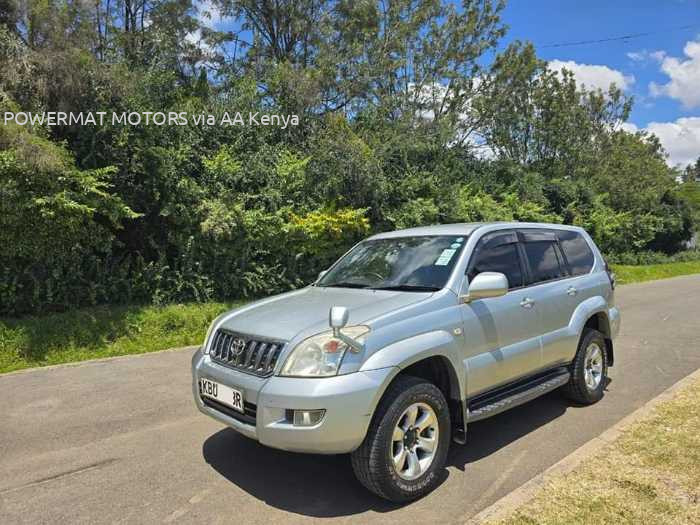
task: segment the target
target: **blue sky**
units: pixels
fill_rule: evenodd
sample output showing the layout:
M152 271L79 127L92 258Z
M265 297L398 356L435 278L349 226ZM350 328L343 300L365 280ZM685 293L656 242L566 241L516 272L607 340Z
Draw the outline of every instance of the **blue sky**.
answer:
M700 0L509 0L502 16L509 29L499 46L500 51L514 40L533 41L540 57L549 61L553 70L565 67L572 70L580 82L588 86L606 88L613 81L636 100L627 129L633 131L644 129L657 135L669 154L668 164L682 166L700 157ZM231 20L222 20L215 16L210 22L220 29L233 29ZM568 43L624 37L628 38L598 43L563 45ZM199 5L210 5L211 0L198 0Z
M510 28L502 46L515 39L532 41L537 47L538 55L547 60L572 61L583 64L601 64L635 78L630 90L638 101L631 120L642 127L649 122L673 120L687 114L678 102L666 97L657 97L650 101L649 82L666 83L669 79L661 70L658 62L647 55L643 57L635 54L661 51L671 57L684 57L683 48L689 40L700 40L700 0L592 1L512 0L507 6L503 18ZM600 43L553 47L547 45L618 37L642 33L655 33L623 40Z
M630 119L630 130L646 128L659 136L670 155L669 164L684 164L700 155L700 0L590 0L586 1L510 0L502 16L509 27L508 34L499 47L503 48L513 40L528 40L534 42L539 56L551 62L552 66L572 69L579 80L589 85L597 83L601 88L612 80L624 85L626 92L636 99ZM613 38L641 33L653 33L609 42L561 46L558 44Z

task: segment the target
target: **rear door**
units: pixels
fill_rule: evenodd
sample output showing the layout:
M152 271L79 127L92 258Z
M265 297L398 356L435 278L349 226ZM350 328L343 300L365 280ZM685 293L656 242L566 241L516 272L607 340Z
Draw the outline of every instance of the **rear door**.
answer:
M562 308L566 313L568 323L579 304L589 298L599 295L600 280L591 274L594 264L594 255L590 246L581 233L573 230L558 230L556 233L562 253L567 265L570 276L566 281L564 302ZM569 337L559 337L555 334L551 337L543 337L543 358L546 363L552 364L565 363L569 362L574 358L578 343L578 334L569 333Z
M524 287L526 276L521 251L518 246L518 239L515 231L500 231L486 235L480 239L470 259L467 269L466 279L470 282L478 273L490 271L504 273L509 280L509 291L505 296L475 300L461 306L466 346L465 364L468 371L467 389L469 397L494 387L504 384L535 371L541 366L540 331L536 307L529 301L528 292Z
M574 285L569 266L565 256L556 230L538 229L525 229L518 232L523 249L528 270L528 286L529 292L537 307L542 333L542 367L546 368L564 362L571 349L571 336L568 326L578 300L578 291Z

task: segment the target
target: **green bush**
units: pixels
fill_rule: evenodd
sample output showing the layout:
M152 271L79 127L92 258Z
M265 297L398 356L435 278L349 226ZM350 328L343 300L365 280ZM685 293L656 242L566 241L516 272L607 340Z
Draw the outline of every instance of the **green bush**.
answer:
M679 252L700 223L700 191L689 171L682 186L674 183L679 171L669 167L658 139L643 132L632 134L619 130L632 108L632 99L615 86L605 91L582 88L571 72L553 72L528 42L514 42L497 53L505 28L500 20L502 2L486 0L455 7L454 2L393 2L389 18L381 16L374 2L281 2L273 9L282 33L267 34L269 9L250 9L243 4L226 12L235 26L258 28L262 33L249 45L231 41L233 34L204 27L193 3L165 0L147 14L150 4L141 2L129 20L111 17L108 32L90 21L109 12L111 3L27 2L0 15L0 111L186 112L189 116L230 112L298 115L298 127L219 125L0 125L0 314L15 316L109 303L163 304L225 300L266 295L302 286L361 238L377 231L459 221L547 221L585 226L605 253L620 261L660 260ZM202 36L200 45L182 35Z
M38 316L26 316L20 319L0 319L0 373L32 367L128 354L137 354L177 347L201 344L208 326L218 314L240 304L236 303L207 303L203 304L173 304L165 307L147 306L100 306Z
M642 265L663 264L681 262L700 261L700 249L684 250L670 256L661 252L644 251L638 252L629 252L609 254L607 257L608 262L616 264L627 265Z
M0 254L0 313L13 314L44 310L61 309L82 304L93 304L108 298L102 292L102 287L109 278L104 263L111 256L116 231L123 220L137 217L113 191L111 179L116 171L111 167L92 170L80 170L76 168L70 155L65 149L15 126L8 125L0 128L0 144L4 149L0 154L0 244L3 248Z

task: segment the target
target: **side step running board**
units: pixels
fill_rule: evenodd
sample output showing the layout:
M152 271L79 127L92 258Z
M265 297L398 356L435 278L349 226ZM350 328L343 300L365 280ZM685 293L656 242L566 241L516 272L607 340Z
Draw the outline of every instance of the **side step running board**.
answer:
M468 400L468 423L487 418L527 402L566 384L570 378L570 372L565 368L559 368L541 376L499 389L495 392L479 396L472 400Z

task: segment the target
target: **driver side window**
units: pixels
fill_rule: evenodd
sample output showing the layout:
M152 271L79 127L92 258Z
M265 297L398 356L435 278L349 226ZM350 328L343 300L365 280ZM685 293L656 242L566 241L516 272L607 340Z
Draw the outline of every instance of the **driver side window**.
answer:
M516 242L508 242L509 239L505 239L501 237L493 240L497 242L491 242L487 241L477 247L467 274L467 277L470 283L477 274L484 272L497 272L502 273L507 277L509 285L509 290L523 286L523 271L521 265L519 252ZM501 238L504 242L499 243Z

